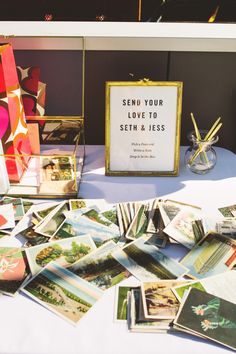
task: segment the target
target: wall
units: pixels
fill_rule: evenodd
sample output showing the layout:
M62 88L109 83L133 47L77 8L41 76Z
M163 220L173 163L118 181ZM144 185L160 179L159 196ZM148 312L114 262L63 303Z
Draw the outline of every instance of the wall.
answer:
M194 113L200 128L209 128L218 117L222 117L223 124L218 145L236 152L236 105L235 101L236 89L236 53L214 53L168 52L104 51L87 51L86 56L85 112L86 128L86 144L104 144L105 81L119 81L138 80L144 78L160 81L164 80L183 81L184 85L181 145L188 145L186 136L188 131L192 129L190 117L190 112ZM81 52L75 51L23 51L17 50L15 54L17 64L22 66L39 65L41 69L41 80L47 83L47 115L81 115L81 63L82 59ZM132 78L129 73L134 74Z

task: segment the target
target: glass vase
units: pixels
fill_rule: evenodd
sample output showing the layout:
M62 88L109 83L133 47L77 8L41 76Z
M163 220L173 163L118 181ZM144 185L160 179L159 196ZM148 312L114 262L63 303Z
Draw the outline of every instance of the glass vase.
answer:
M208 172L213 169L217 161L217 156L215 151L212 146L214 144L218 141L218 136L216 136L212 139L208 141L204 141L204 137L205 137L208 131L200 131L201 139L197 139L194 130L188 134L188 139L192 142L192 146L187 149L185 153L185 162L187 167L193 172L199 174L204 174Z

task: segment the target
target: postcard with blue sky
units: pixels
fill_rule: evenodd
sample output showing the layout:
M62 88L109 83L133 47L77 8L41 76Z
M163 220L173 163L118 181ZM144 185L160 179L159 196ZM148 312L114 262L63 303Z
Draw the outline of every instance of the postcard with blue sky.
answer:
M102 291L96 287L72 273L66 269L52 262L26 284L26 286L21 290L30 297L48 309L75 325L90 309L102 295Z

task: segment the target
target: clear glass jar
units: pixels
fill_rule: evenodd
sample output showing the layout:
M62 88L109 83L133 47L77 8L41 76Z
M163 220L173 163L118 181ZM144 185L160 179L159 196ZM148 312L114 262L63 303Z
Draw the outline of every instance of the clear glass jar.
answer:
M208 131L200 130L201 140L197 139L194 131L191 131L188 135L188 139L192 142L192 146L187 149L185 153L185 162L187 167L193 172L199 174L204 174L208 172L213 169L217 161L217 156L215 151L212 146L214 144L218 141L218 135L209 141L204 141L204 137L205 137Z

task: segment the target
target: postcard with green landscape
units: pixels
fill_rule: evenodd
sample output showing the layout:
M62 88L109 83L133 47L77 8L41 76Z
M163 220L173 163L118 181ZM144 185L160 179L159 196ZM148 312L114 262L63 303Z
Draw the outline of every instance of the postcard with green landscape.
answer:
M77 275L100 288L100 289L105 290L117 284L121 281L127 278L131 275L129 271L119 262L113 256L113 251L119 248L113 241L109 241L99 248L86 256L82 259L70 267L68 269Z
M85 216L79 215L71 217L67 217L66 219L57 231L53 239L58 239L67 238L72 236L76 236L89 234L95 242L95 243L100 245L106 241L110 239L115 239L120 237L120 233L117 227L115 231L107 226L91 219Z
M124 286L118 285L116 289L115 302L115 320L118 321L127 321L127 310L128 300L127 296L130 291L136 287L130 286Z
M189 288L196 288L202 291L205 291L222 298L228 301L232 302L236 304L236 295L235 291L236 287L236 270L229 270L229 271L222 273L196 281L189 281L183 285L175 286L171 289L177 297L181 302Z
M236 241L222 235L214 233L209 233L196 245L192 248L188 254L181 260L181 264L188 268L189 270L188 276L190 276L193 278L201 279L210 276L216 275L223 272L227 271L233 267L236 263Z
M45 219L44 218L41 224L40 222L39 226L36 226L35 230L36 232L48 237L52 237L56 232L60 225L62 224L66 217L65 218L64 212L69 210L69 206L68 202L65 201L61 203L53 210L47 215Z
M22 290L27 295L47 308L70 322L75 325L90 309L101 296L103 292L101 290L89 283L57 264L52 262L39 273L29 282L26 285Z
M26 249L26 253L30 268L31 272L33 275L37 274L40 270L50 262L54 261L64 267L68 267L92 251L96 249L96 247L91 237L89 236L78 236L62 240L41 244L37 246Z
M141 281L154 281L160 279L175 279L184 275L188 272L187 268L166 255L157 248L156 246L148 244L148 241L143 237L142 237L130 243L122 249L117 249L112 255L137 278Z

